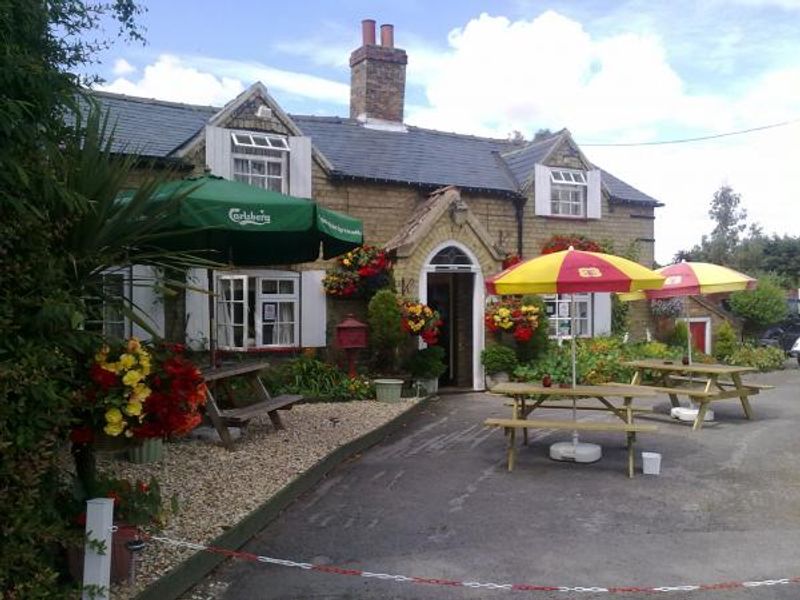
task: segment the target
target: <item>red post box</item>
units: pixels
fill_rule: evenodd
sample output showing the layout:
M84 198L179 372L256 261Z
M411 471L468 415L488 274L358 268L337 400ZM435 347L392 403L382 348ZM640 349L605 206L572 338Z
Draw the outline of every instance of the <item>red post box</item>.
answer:
M356 377L355 366L355 356L358 350L367 347L367 333L368 329L367 325L355 319L352 314L348 314L345 319L336 326L336 342L337 346L345 351L348 361L348 373L351 378Z

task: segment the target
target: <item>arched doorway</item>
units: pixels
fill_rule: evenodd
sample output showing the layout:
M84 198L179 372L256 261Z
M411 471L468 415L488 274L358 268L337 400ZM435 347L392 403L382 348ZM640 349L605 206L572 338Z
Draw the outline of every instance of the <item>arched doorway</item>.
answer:
M419 279L419 296L421 300L439 311L444 322L440 343L445 349L448 370L440 380L441 385L472 389L483 389L483 372L480 360L480 351L483 347L483 322L484 282L481 268L474 253L462 243L451 240L436 246L425 259Z

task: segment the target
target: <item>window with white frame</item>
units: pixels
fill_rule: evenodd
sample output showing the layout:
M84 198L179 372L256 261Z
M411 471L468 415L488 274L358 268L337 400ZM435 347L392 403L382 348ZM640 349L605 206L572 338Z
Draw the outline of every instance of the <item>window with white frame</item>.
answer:
M547 295L543 296L545 303L550 337L572 337L572 302L573 298L571 294L560 294L558 295ZM580 337L586 337L591 335L591 299L589 294L574 294L575 308L575 320L576 334Z
M102 332L103 336L110 339L124 339L130 335L131 324L125 313L124 306L126 298L130 298L129 279L127 271L120 270L111 272L106 272L99 275L97 294L88 300L91 317L86 321L86 329L94 331Z
M584 172L564 169L550 169L551 185L551 214L555 215L573 217L586 217L587 189L587 180Z
M299 347L299 318L300 294L298 273L273 271L231 273L217 276L217 319L218 343L221 348L243 350L254 348L285 347Z
M237 131L231 133L232 169L233 179L258 187L282 193L287 193L287 170L289 147L287 139L278 135L253 133Z

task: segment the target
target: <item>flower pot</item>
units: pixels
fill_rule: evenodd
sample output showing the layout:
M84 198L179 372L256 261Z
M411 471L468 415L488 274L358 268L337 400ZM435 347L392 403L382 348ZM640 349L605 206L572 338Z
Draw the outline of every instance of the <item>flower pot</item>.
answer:
M429 379L418 379L414 382L418 387L420 394L426 396L436 394L438 390L438 378L431 378Z
M93 443L94 450L98 453L116 453L124 451L131 447L133 443L131 439L121 434L117 436L110 436L102 432L96 434Z
M491 374L486 373L485 380L486 388L490 390L497 385L501 383L505 383L509 381L509 374L505 372L498 372Z
M112 583L120 583L127 582L129 578L132 559L132 553L126 544L137 537L137 531L132 527L121 524L115 524L119 528L112 534L111 553L111 570L110 579ZM83 580L84 546L75 546L67 548L67 559L69 572L75 581L79 582Z
M381 402L396 402L400 401L402 388L403 384L403 380L399 379L376 379L374 381L376 392L376 399Z
M139 443L129 448L127 453L128 461L139 464L143 464L155 462L163 459L164 453L163 438L145 438Z

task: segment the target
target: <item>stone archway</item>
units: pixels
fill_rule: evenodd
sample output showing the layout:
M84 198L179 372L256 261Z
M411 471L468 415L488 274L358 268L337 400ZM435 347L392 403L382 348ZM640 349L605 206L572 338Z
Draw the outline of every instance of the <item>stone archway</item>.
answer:
M480 353L484 344L483 312L484 308L484 276L476 254L462 242L450 239L440 243L431 250L425 258L418 279L419 285L418 294L421 301L434 306L442 312L445 323L443 341L447 355L448 363L445 385L481 390L484 386L483 368L480 359Z

